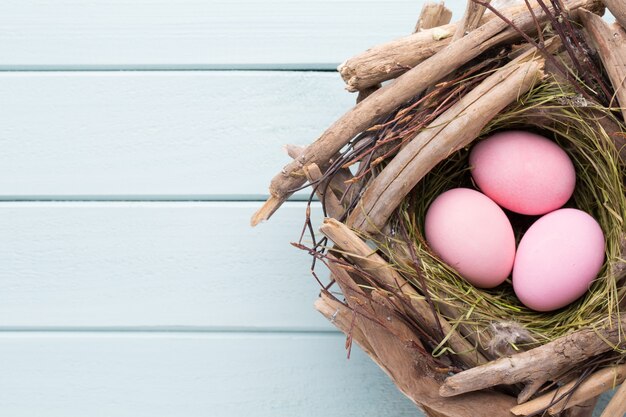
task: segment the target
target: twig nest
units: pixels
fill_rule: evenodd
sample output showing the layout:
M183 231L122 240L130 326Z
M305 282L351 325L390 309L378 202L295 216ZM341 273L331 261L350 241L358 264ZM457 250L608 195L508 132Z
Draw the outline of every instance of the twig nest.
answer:
M599 17L580 9L598 13L603 6L598 0L565 0L558 2L520 2L520 6L498 11L487 2L469 3L465 17L455 26L455 37L437 41L426 31L374 48L344 64L341 75L368 82L347 87L360 89L403 74L395 81L374 92L338 120L271 181L271 196L253 218L253 225L270 216L308 178L332 221L325 220L320 241L308 212L303 233L309 230L313 246L295 243L314 257L313 266L325 263L331 271L331 283L321 284L320 312L343 312L334 323L348 335L347 347L355 340L388 373L400 389L431 416L509 415L515 401L528 401L545 383L561 384L604 365L623 361L622 336L626 330L626 315L618 315L626 298L624 258L626 203L624 180L626 113L618 114L610 99L615 96L623 109L626 102L622 64L626 50L612 38L620 33L590 28L605 25ZM557 222L553 227L561 241L539 249L542 256L519 257L520 271L531 271L536 287L538 276L558 278L551 290L559 302L532 304L518 273L508 278L516 242L537 239L531 225L538 214L546 216L537 228L563 205L562 213L578 213L579 227ZM533 138L529 155L514 149L505 151L497 174L489 170L489 137L511 130L524 131L523 137ZM447 235L461 234L461 240L482 245L479 250L455 253ZM499 273L473 270L463 262L487 265L494 254L507 262L489 267ZM500 245L488 246L479 234L500 227ZM604 67L587 46L581 30L593 40ZM459 204L445 200L455 194L472 201ZM473 21L477 26L485 7L490 10L479 29L471 30ZM504 206L521 214L504 211L475 187ZM562 278L582 273L575 286ZM491 212L488 221L477 214L477 207ZM517 278L521 301L513 291ZM462 398L441 398L470 392ZM385 70L389 61L396 67L390 72ZM342 296L329 289L336 284ZM530 159L534 166L523 170ZM475 165L473 182L470 165Z

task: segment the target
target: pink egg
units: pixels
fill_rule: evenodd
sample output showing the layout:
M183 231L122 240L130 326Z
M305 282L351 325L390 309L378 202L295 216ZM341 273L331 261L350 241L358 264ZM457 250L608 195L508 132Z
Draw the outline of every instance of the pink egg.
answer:
M604 262L605 250L605 242L603 232L594 218L582 211L574 209L561 209L543 216L530 227L519 244L513 270L513 285L516 295L525 306L538 311L550 311L563 307L577 299L587 291L590 284L597 276Z
M470 153L470 163L474 180L482 192L503 207L520 214L533 215L544 214L562 207L572 195L576 182L574 165L566 153L555 143L544 137L526 131L505 131L493 135L477 144Z
M479 192L465 188L456 188L443 193L434 200L428 210L425 220L425 234L430 247L443 261L458 271L462 277L477 287L492 288L502 283L511 272L515 255L515 240L511 224L502 209L490 199Z

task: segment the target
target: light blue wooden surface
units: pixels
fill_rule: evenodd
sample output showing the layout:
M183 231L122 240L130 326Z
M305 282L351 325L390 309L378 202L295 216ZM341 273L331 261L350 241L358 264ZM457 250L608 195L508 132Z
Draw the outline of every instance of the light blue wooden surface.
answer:
M304 214L304 202L288 203L272 222L252 230L248 219L266 195L267 181L289 159L280 148L285 143L307 144L354 102L335 72L216 71L212 69L330 69L362 48L409 32L421 5L406 1L383 3L368 0L244 1L165 0L125 1L0 1L0 71L0 88L2 116L0 122L0 265L0 416L261 416L415 416L415 407L396 390L382 371L357 349L347 361L343 336L315 312L312 305L318 290L308 271L310 259L288 244L298 238Z
M49 417L87 416L214 417L248 416L279 417L375 416L380 417L416 416L415 409L387 383L380 370L359 351L355 350L351 359L346 361L342 336L337 333L184 333L56 332L18 333L6 332L0 335L0 356L2 360L2 375L0 379L0 409L3 416L20 417L44 416Z
M345 360L344 338L312 309L317 289L308 272L308 258L288 244L297 238L305 210L302 202L289 202L270 223L251 230L247 221L266 194L268 179L288 160L280 148L285 143L307 144L354 102L335 72L258 70L329 70L361 49L410 33L423 1L332 0L144 0L140 1L104 0L7 0L0 2L0 235L0 416L172 416L259 417L420 416L414 405L399 393L380 369L355 347L351 361ZM449 0L448 4L459 17L465 2Z
M0 68L11 69L103 69L169 69L176 68L199 69L264 68L333 69L345 59L375 44L411 33L423 1L403 0L149 0L136 1L116 0L3 0L0 4ZM456 10L462 11L463 1L449 1Z
M260 207L260 202L216 202L20 202L0 204L0 235L11 239L0 239L0 264L3 268L0 290L0 329L97 328L181 329L205 331L326 331L331 329L325 319L313 310L312 302L320 286L309 276L310 258L303 252L290 246L290 242L297 240L304 221L305 203L288 203L266 227L251 228L248 223L250 213ZM314 210L314 220L319 221L321 217L318 210Z
M354 102L354 96L343 89L344 84L335 72L223 71L135 71L118 72L84 71L80 72L0 72L0 95L2 102L0 169L0 199L147 199L260 200L266 196L269 178L290 160L281 147L288 143L307 145Z

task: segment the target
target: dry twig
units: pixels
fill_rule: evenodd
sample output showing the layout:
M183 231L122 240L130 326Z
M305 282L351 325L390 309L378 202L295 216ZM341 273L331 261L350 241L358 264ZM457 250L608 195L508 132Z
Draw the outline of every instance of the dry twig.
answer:
M452 39L454 41L464 36L479 26L482 18L486 10L486 6L477 3L470 0L467 2L466 9L464 15L462 19L457 25L456 30ZM486 3L488 3L492 0L485 0Z
M446 397L491 387L500 384L515 384L520 382L549 381L558 377L565 371L590 358L613 349L616 344L620 342L620 334L626 330L614 324L624 323L626 316L612 320L613 326L608 326L597 329L584 329L528 351L504 358L473 368L450 377L446 380L440 391L441 395Z
M548 392L532 400L514 407L510 411L517 416L526 416L539 414L547 410L552 414L554 414L573 407L594 398L603 392L622 382L626 376L626 365L621 365L617 366L609 367L596 372L580 383L577 379Z
M618 24L609 25L600 17L590 12L581 9L580 13L582 22L587 32L603 63L614 89L618 104L626 121L626 31Z
M426 1L422 7L418 21L415 26L414 33L440 26L450 23L452 17L452 13L445 5L443 1L436 2Z

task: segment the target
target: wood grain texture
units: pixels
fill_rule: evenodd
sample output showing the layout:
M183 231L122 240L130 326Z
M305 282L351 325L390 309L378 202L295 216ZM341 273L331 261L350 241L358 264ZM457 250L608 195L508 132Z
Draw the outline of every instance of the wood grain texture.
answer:
M584 408L584 404L623 382L626 377L626 365L621 365L604 368L594 373L584 380L582 382L575 380L546 392L526 402L519 404L511 409L511 413L517 416L526 416L541 412L547 409L550 415L557 414L563 410L570 409L578 405ZM621 414L616 413L611 415L619 416ZM571 391L572 395L564 395ZM570 413L576 411L571 409ZM560 397L561 401L557 401Z
M613 87L614 95L611 99L610 107L621 107L622 116L626 116L626 31L618 22L610 25L600 17L590 12L583 11L580 15L583 25L586 30L586 34L591 40L590 44L594 47L603 64L605 70ZM626 19L626 5L624 5L624 9Z
M291 159L280 149L287 143L306 144L354 103L354 97L343 90L343 83L336 73L280 72L30 72L0 73L0 95L2 99L2 122L0 128L0 199L37 198L154 199L263 199L267 192L266 184L276 170ZM308 196L308 190L299 194Z
M382 2L375 0L208 0L146 0L142 1L106 0L4 0L0 5L0 54L2 58L1 69L59 69L130 68L136 69L157 68L161 69L184 68L195 69L218 68L274 68L333 69L346 58L371 46L410 32L420 12L420 1L394 0Z
M623 28L626 28L626 4L624 4L623 0L603 0L604 3L615 18Z
M289 203L273 224L251 229L246 219L261 203L42 203L1 203L0 206L0 299L0 328L129 328L261 330L329 331L333 329L312 307L319 288L309 273L310 259L306 254L290 246L289 242L297 240L304 220L304 203ZM321 277L328 276L320 266Z
M0 380L0 414L13 417L31 416L64 417L73 416L164 417L178 416L193 417L238 417L242 416L267 417L373 416L381 417L420 416L414 406L397 391L383 373L355 346L350 360L346 360L343 335L235 334L196 334L192 335L95 333L87 334L55 333L0 333L0 356L2 360L2 376Z

